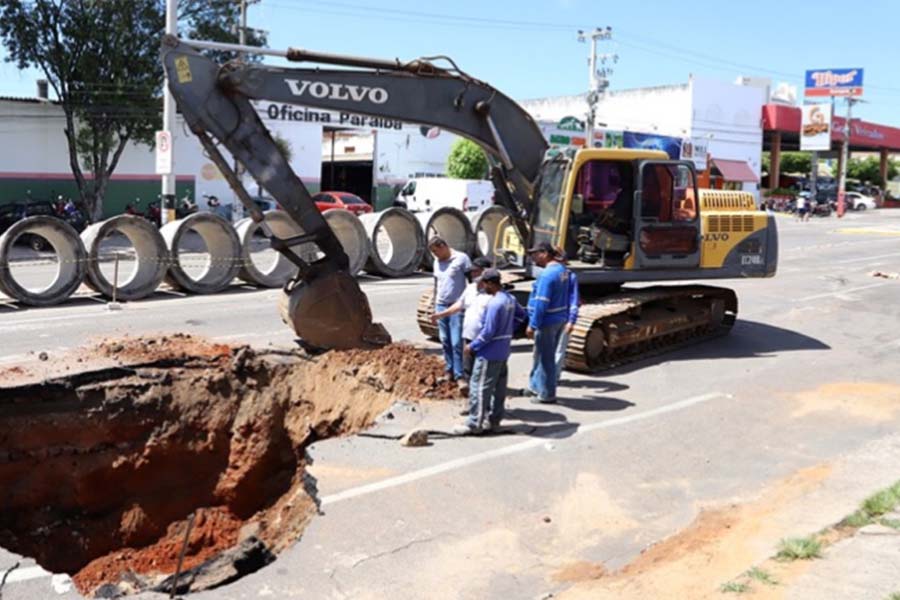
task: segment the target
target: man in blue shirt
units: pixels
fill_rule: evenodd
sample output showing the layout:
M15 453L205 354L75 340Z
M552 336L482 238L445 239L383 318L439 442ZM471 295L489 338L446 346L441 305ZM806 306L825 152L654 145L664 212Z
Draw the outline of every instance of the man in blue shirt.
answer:
M523 322L526 318L526 312L509 293L503 290L499 272L495 269L486 269L480 278L483 292L492 296L486 307L482 323L477 336L464 350L468 353L474 353L475 359L470 382L469 411L466 422L453 428L453 432L458 435L480 434L497 428L503 418L508 376L507 363L516 322Z
M428 247L434 256L435 298L435 312L443 312L459 300L466 287L466 271L471 267L471 261L467 255L452 249L442 237L434 236L428 241ZM438 320L439 336L442 345L446 372L451 378L464 384L463 352L462 332L463 314L456 313Z
M555 403L557 375L556 370L556 353L563 330L569 317L570 287L569 272L561 262L550 242L542 242L528 251L535 264L543 269L533 286L528 305L530 316L526 336L534 340L533 365L530 377L529 388L524 391L525 395L533 397L532 403Z

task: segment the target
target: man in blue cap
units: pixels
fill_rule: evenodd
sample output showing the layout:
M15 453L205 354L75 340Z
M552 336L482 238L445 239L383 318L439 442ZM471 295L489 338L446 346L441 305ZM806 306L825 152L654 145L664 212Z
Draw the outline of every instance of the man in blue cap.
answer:
M534 340L533 365L528 388L524 390L524 395L533 397L532 402L539 403L555 403L557 382L556 352L565 326L569 318L570 290L569 271L561 261L554 248L549 242L541 242L528 251L535 265L543 269L534 285L528 302L529 322L526 332L527 337Z
M475 359L470 380L469 408L468 417L465 423L457 426L452 431L457 435L476 435L498 428L504 413L508 374L507 363L516 322L524 322L527 316L525 311L511 295L503 289L499 270L491 268L484 271L479 280L483 292L491 296L486 307L481 326L475 339L465 347L465 352L475 354Z

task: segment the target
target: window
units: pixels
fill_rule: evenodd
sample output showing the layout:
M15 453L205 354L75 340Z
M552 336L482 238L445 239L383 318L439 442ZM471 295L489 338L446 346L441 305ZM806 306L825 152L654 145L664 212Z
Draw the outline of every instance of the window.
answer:
M564 191L563 187L565 183L570 161L560 155L543 164L537 202L537 209L533 224L534 228L534 244L545 241L556 243L556 235L559 224L559 217L560 201Z
M341 201L345 204L366 204L361 198L352 194L345 194L347 193L339 195Z
M693 171L685 165L648 163L643 166L642 175L642 198L641 213L643 219L660 222L693 222L697 216L696 186Z
M334 198L329 194L322 193L318 193L313 196L314 202L320 203L324 203L335 204L336 202Z

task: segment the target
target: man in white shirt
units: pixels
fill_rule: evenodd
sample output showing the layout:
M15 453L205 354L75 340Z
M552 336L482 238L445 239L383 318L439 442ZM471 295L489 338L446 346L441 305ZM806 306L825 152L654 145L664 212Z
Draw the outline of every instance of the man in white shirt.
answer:
M488 259L481 257L474 260L467 272L470 281L459 299L444 310L433 313L432 322L437 323L439 319L464 311L462 329L463 344L468 344L476 338L481 328L485 308L492 296L483 292L476 280L482 274L484 270L491 267L491 263ZM473 354L464 355L463 365L464 373L464 381L467 383L472 371L474 356ZM467 385L461 384L461 389L465 390Z

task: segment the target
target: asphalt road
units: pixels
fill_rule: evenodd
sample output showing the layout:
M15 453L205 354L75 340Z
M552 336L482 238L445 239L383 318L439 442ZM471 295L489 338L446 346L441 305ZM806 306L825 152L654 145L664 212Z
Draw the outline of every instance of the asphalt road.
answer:
M875 415L823 409L809 401L843 394L851 400L870 384L900 383L900 280L872 277L870 271L900 272L900 211L877 211L801 223L780 217L781 260L774 279L719 282L737 290L742 309L732 335L594 377L564 374L559 405L537 407L517 398L508 403L514 435L436 440L427 448L408 449L386 439L359 437L323 441L310 448L322 509L301 540L269 567L230 586L197 598L545 598L570 586L553 575L578 561L602 562L611 571L628 563L644 548L691 523L700 505L751 496L774 480L810 466L827 463L893 431L900 425L893 411ZM253 345L290 345L292 339L275 310L277 292L234 287L230 292L208 297L187 297L167 292L110 313L101 302L85 297L55 308L25 309L0 304L0 365L33 358L36 351L55 353L84 343L94 336L182 331ZM399 280L363 280L376 317L398 338L422 342L414 322L415 299L430 282L425 276ZM3 591L4 599L76 597L53 591L52 580L26 561ZM458 407L444 404L417 410L399 407L387 433L418 426L445 430L453 424ZM511 386L521 386L527 378L530 355L526 342L517 342L510 366ZM0 572L16 558L0 550Z

